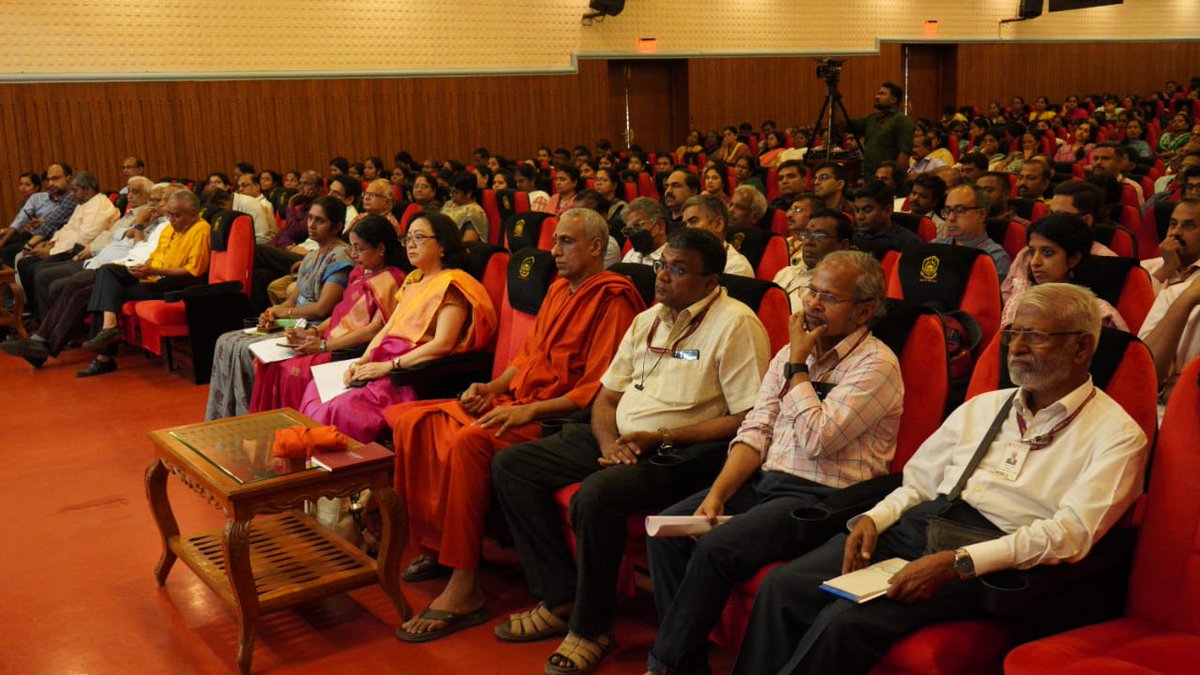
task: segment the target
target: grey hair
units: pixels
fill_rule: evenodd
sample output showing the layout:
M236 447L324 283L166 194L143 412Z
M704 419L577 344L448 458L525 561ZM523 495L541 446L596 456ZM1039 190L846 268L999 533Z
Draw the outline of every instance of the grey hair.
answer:
M1078 331L1092 336L1094 343L1098 342L1102 323L1102 314L1095 294L1088 288L1070 283L1047 283L1033 286L1021 296L1018 307L1031 306L1043 314L1060 317L1065 324L1064 329L1070 331Z
M659 221L665 224L670 223L671 219L670 213L662 203L647 197L638 197L629 203L625 209L625 213L637 213L652 221Z
M872 321L877 321L886 315L886 299L887 281L880 264L871 254L861 251L847 250L829 252L818 264L817 269L834 265L844 265L850 267L856 272L855 289L855 298L857 302L875 301L875 314Z
M195 215L199 213L200 207L199 199L194 192L185 188L172 193L168 199L170 201L182 203L187 206L191 214Z
M969 190L973 193L975 201L974 205L977 207L990 207L990 198L986 192L975 184L967 183L961 183L947 189L947 195L950 191L957 190Z
M726 227L729 223L729 214L728 207L719 199L707 194L702 194L688 198L682 205L681 212L693 207L699 208L705 215L710 220L719 218Z
M733 190L733 195L743 194L750 196L751 203L750 208L752 221L757 222L765 216L768 206L765 196L757 189L749 185L740 185Z
M576 218L581 220L587 240L591 241L595 239L601 238L607 241L609 234L609 225L599 213L589 208L572 208L564 212L560 217L560 221L569 218Z
M143 176L133 176L127 181L127 185L131 188L135 188L142 192L148 196L155 186L153 182Z
M89 172L85 171L78 171L70 178L70 184L75 187L81 187L88 188L95 192L99 192L99 184L97 178Z

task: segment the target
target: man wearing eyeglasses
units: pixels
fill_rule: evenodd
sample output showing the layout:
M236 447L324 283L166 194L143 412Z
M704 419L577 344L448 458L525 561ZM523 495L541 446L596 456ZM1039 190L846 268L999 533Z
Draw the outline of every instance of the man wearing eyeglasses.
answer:
M651 265L655 260L660 259L667 240L667 225L670 219L670 212L658 201L645 197L638 197L627 205L621 216L625 224L621 232L631 245L630 249L620 262Z
M823 203L824 207L850 213L852 208L844 194L847 178L847 174L844 166L834 163L823 163L817 167L813 179L813 192Z
M896 642L920 628L939 623L984 617L977 577L997 571L1080 561L1132 504L1140 489L1148 438L1117 402L1093 385L1088 371L1101 329L1101 315L1092 291L1073 284L1049 283L1033 287L1022 298L1011 326L1000 334L1008 347L1007 368L1017 388L979 394L958 408L905 465L902 485L865 513L850 520L847 534L840 534L809 553L767 574L757 593L747 633L733 671L737 675L784 672L867 673ZM821 590L819 585L832 578L892 558L910 561L890 579L887 595L858 605ZM975 536L946 537L945 521L973 527ZM977 468L966 471L978 455Z
M1139 332L1139 336L1151 350L1162 392L1161 401L1166 402L1180 372L1191 359L1200 356L1200 273L1200 197L1183 197L1173 211L1166 238L1160 248L1163 254L1161 259L1143 261L1154 280L1157 296Z
M518 642L568 635L549 661L554 670L576 668L599 660L616 645L612 630L618 572L626 538L626 518L632 514L657 511L707 485L721 465L726 445L753 404L770 352L765 329L749 307L729 297L717 280L726 260L724 243L705 229L683 228L672 233L660 260L655 261L657 306L638 314L623 337L591 409L591 421L567 423L558 434L504 449L492 463L493 485L508 522L530 586L540 602L534 609L514 615L495 628L500 640ZM564 539L555 491L581 481L569 511L576 542L574 555Z
M650 673L708 673L705 642L735 585L755 574L764 564L795 557L822 543L793 536L792 511L816 503L837 489L887 473L894 452L902 409L904 388L896 355L871 333L870 325L884 313L886 282L881 266L869 253L840 250L824 257L803 294L804 302L790 318L790 341L771 361L753 410L747 415L732 442L723 469L711 487L665 510L664 515L705 517L715 525L719 516L732 514L735 518L699 538L673 537L647 540L660 628L648 661ZM828 209L812 219L809 224L830 220Z
M772 281L788 293L790 305L796 311L801 310L803 297L818 264L829 254L835 251L848 249L853 235L853 225L845 213L830 208L818 208L810 216L806 215L804 228L793 231L789 222L789 229L797 243L797 251L791 263L780 270Z
M993 259L1000 280L1003 281L1007 276L1012 260L1002 246L988 237L986 229L988 206L988 197L983 188L978 185L963 184L952 189L947 194L945 207L942 212L947 225L947 236L933 239L931 243L963 246L982 250Z

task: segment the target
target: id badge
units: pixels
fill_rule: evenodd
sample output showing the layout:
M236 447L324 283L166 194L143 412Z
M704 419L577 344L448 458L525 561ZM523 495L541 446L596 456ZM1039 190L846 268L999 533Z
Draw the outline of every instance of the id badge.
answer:
M1005 447L1003 455L999 464L993 471L1000 477L1009 481L1015 481L1019 475L1029 453L1029 445L1021 442L1008 442Z
M675 359L690 361L695 361L699 360L700 356L699 350L691 349L686 350L676 350L673 355Z

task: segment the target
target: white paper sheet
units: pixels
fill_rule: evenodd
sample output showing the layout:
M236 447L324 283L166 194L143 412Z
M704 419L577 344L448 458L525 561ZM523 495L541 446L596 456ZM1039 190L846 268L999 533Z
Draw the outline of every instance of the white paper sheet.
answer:
M648 536L659 537L696 536L704 534L710 531L714 528L704 516L647 516L645 524L645 528ZM733 516L719 516L716 525L720 525L730 520Z
M286 360L296 356L295 351L283 346L287 341L286 336L267 340L262 340L250 344L249 349L254 356L263 363L267 364Z
M310 369L322 403L326 403L349 389L344 385L344 374L356 360L352 359L340 360L314 366Z

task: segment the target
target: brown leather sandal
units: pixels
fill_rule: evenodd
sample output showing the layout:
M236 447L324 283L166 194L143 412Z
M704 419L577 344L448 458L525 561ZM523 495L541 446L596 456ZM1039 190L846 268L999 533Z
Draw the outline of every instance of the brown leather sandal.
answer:
M539 603L536 607L525 612L511 614L507 620L495 627L495 633L498 638L505 641L518 643L535 641L566 634L568 630L566 621L552 612L544 603Z
M570 631L556 651L549 658L544 671L546 675L585 675L594 671L603 659L616 648L616 639L611 635L601 635L593 641Z

